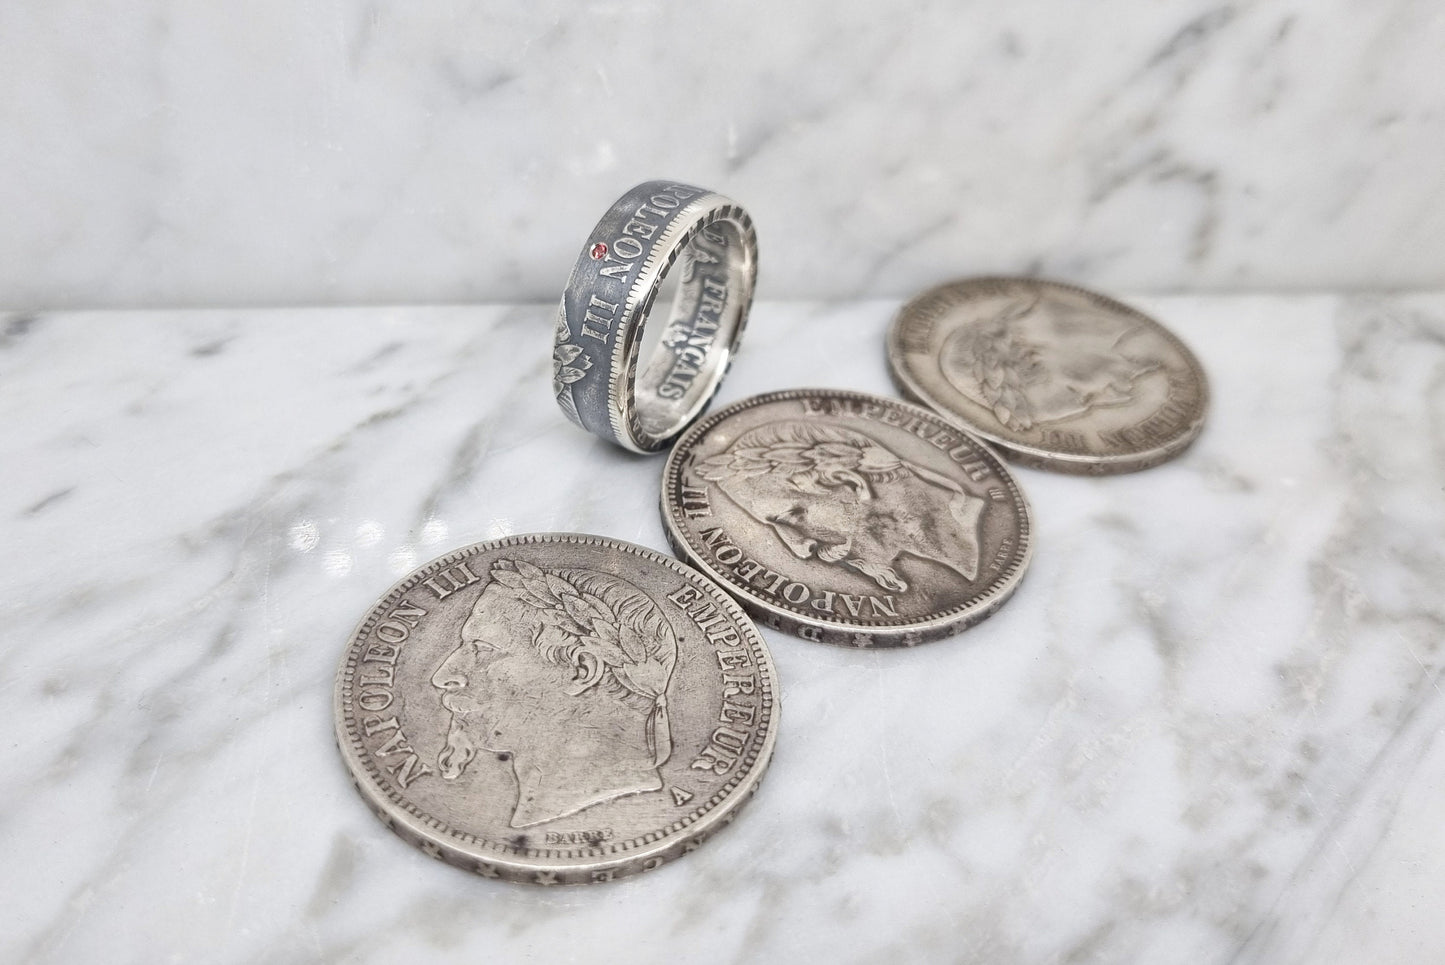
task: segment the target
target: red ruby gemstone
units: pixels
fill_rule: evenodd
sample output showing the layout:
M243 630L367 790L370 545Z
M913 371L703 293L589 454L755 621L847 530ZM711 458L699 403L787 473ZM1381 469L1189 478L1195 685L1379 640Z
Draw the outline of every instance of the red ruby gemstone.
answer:
M600 260L608 253L608 247L605 243L599 242L592 246L590 250L590 256L595 260Z

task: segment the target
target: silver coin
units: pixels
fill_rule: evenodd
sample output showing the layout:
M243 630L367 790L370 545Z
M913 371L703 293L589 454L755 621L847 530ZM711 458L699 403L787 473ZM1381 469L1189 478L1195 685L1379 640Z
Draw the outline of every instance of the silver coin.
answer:
M812 640L865 647L911 645L955 633L994 612L1015 590L1031 557L1031 511L1013 476L985 444L933 413L905 402L841 390L803 389L759 395L736 403L698 423L679 440L666 461L662 489L662 516L674 549L736 596L749 612L768 625Z
M1156 465L1182 452L1201 432L1209 399L1205 374L1192 352L1175 336L1150 317L1102 295L1068 285L1022 278L977 278L947 284L926 292L903 305L887 335L889 368L903 393L957 420L1025 466L1072 473L1107 474L1135 471Z
M337 675L334 706L337 740L356 787L388 828L430 855L481 875L544 884L598 882L649 871L695 848L732 819L757 786L773 751L778 709L776 677L766 645L748 618L722 590L680 562L632 544L587 535L542 533L476 544L428 563L399 582L371 610L352 635Z

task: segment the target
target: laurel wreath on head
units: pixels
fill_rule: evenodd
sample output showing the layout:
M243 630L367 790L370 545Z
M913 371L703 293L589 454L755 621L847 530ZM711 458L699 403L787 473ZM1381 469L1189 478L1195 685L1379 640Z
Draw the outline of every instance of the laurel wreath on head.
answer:
M583 590L558 573L549 572L523 560L499 560L490 571L491 578L509 589L519 600L542 612L544 627L559 631L551 637L541 628L535 640L544 658L555 662L560 657L575 668L581 666L577 656L585 649L601 661L598 673L583 682L578 694L597 683L604 668L629 692L653 701L653 708L648 721L647 734L657 765L665 762L672 752L665 691L671 671L670 663L650 653L640 634L624 624L621 618L600 596Z
M952 361L968 365L967 378L980 395L979 399L1004 426L1017 430L1030 430L1035 424L1033 408L1026 393L1024 375L1028 368L1034 350L1026 340L1016 337L1009 327L1011 322L1029 313L1037 303L1037 299L1010 306L983 325L961 328L950 340Z
M551 625L590 647L610 665L620 665L636 662L643 658L639 644L633 641L633 651L629 653L623 641L620 620L601 598L581 590L562 577L545 571L523 560L501 560L491 570L492 578L510 589L525 602L546 614Z
M748 479L776 472L785 473L794 484L811 481L827 486L850 484L862 491L867 489L866 480L882 481L902 473L905 469L899 458L878 445L837 441L802 442L798 441L780 441L764 445L742 445L698 461L696 471L704 480L715 481L737 478Z

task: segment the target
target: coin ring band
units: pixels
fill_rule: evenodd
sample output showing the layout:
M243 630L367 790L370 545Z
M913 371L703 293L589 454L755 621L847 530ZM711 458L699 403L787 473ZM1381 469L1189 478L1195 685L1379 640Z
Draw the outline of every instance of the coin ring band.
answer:
M756 234L750 217L737 202L708 190L671 181L650 181L634 187L615 202L590 234L569 279L559 310L554 351L554 392L563 411L582 428L634 452L652 452L666 447L703 412L725 375L742 334L755 285L757 266ZM644 329L664 281L672 270L679 272L677 290L654 350L638 364Z

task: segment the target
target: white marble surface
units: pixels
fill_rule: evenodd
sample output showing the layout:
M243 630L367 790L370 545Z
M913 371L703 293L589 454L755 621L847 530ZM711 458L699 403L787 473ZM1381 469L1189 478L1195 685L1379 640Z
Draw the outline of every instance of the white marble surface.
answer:
M653 176L691 180L741 199L759 222L763 298L903 296L959 273L1039 271L1118 291L1445 287L1445 8L1433 0L1125 0L1107 5L1045 0L880 5L862 0L761 0L705 5L638 0L458 3L253 0L247 3L37 1L0 6L0 308L503 302L556 298L588 229L624 188Z
M1191 342L1211 375L1216 402L1205 435L1180 461L1132 477L1085 479L1018 471L1037 513L1037 555L1021 589L999 614L958 637L902 652L831 649L769 632L784 689L778 752L767 781L740 820L695 854L636 881L564 890L492 883L430 860L383 829L348 784L330 733L332 674L353 622L402 570L464 542L527 530L578 529L665 547L655 507L661 459L631 457L579 433L555 410L548 388L552 306L49 314L0 317L0 685L5 730L0 745L0 961L13 962L936 961L990 963L1423 963L1445 949L1445 829L1445 692L1445 293L1410 297L1159 297L1136 299ZM764 303L722 397L809 383L889 391L880 345L894 302Z

